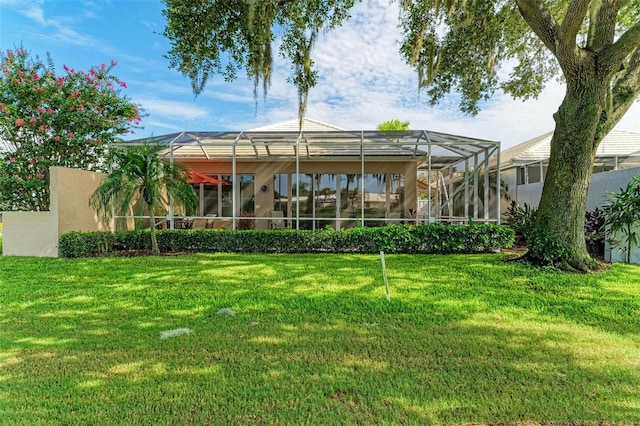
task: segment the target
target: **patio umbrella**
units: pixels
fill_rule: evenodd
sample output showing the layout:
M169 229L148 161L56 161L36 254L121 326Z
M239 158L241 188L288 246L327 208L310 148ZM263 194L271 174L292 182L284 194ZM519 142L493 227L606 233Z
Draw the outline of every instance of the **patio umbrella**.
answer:
M229 185L229 183L223 180L216 179L199 172L190 169L190 176L189 183L196 184L204 184L217 185L220 183L224 185Z

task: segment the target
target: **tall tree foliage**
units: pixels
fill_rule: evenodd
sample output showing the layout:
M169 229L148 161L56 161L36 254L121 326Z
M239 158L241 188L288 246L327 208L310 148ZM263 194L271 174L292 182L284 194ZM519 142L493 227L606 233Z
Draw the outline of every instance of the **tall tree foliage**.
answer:
M475 115L484 102L498 89L522 100L538 96L549 79L560 74L566 83L566 97L554 115L556 126L551 146L551 157L535 227L530 242L529 258L537 262L550 262L581 270L595 266L587 252L584 238L583 221L594 156L599 143L628 110L640 92L640 0L399 0L404 38L400 52L418 74L419 84L428 94L433 105L450 92L459 93L461 110ZM304 113L308 91L317 80L310 53L319 31L331 29L345 20L354 1L288 0L238 1L165 0L168 23L165 33L172 43L170 63L192 78L198 93L211 73L220 72L228 78L235 78L238 70L244 68L258 87L261 81L267 89L271 71L271 45L277 35L282 38L281 53L292 61L293 71L292 81L300 93L300 114ZM503 78L498 72L501 66L515 64L510 74Z
M110 73L116 63L102 64L87 71L76 71L65 66L63 75L57 75L50 57L46 63L39 58L32 58L26 50L19 48L0 53L0 140L4 145L0 151L0 208L8 210L40 211L49 209L49 166L61 166L91 170L101 170L105 149L108 143L119 139L140 123L139 108L120 92L127 85Z
M408 121L402 121L398 119L392 119L381 122L376 128L377 130L382 131L398 131L409 130L410 122Z
M272 45L277 35L280 39L279 53L291 62L292 72L289 82L298 88L300 127L306 108L309 91L317 82L317 74L311 55L312 50L319 35L340 25L347 17L356 0L259 0L214 1L210 0L163 0L166 6L163 14L168 19L164 34L171 42L171 49L167 56L171 65L190 78L194 94L198 95L203 91L207 81L213 74L222 74L227 81L235 79L239 71L244 69L248 77L254 81L254 94L257 100L261 87L265 97L271 81L273 54Z
M113 218L113 214L126 215L132 211L138 215L148 214L150 218L150 235L152 243L152 254L159 254L159 248L156 237L155 218L157 214L165 214L171 199L185 207L187 211L194 210L198 203L198 197L190 183L188 169L177 163L171 164L160 156L163 146L146 143L142 145L125 148L114 148L110 150L107 163L113 171L102 182L92 195L90 199L90 205L99 215L104 223L108 224Z

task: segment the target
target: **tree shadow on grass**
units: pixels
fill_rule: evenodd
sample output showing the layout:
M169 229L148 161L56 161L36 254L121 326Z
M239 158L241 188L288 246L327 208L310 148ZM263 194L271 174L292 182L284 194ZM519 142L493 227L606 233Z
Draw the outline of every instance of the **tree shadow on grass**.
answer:
M3 394L7 419L42 420L53 423L108 423L115 419L120 423L166 424L174 422L242 424L246 423L383 424L425 424L528 421L636 423L640 421L638 388L637 347L626 362L609 358L611 354L598 354L596 342L582 341L578 333L551 326L545 328L517 323L505 323L487 315L439 324L400 325L389 315L379 315L374 323L356 323L328 317L321 322L284 322L276 315L265 313L255 323L242 315L222 318L194 328L194 333L163 341L157 338L155 346L136 350L101 348L82 350L33 346L2 360L3 377L11 385ZM581 358L573 348L574 344L591 346L592 358Z
M274 256L202 255L158 260L77 261L73 279L64 278L70 263L53 261L31 270L32 283L4 281L12 301L0 319L6 328L0 339L1 382L8 385L0 394L8 423L116 423L127 424L206 423L423 424L532 421L640 423L638 325L636 292L611 285L617 269L585 279L542 271L524 274L518 267L489 261L487 257L388 256L392 303L385 301L377 256ZM193 333L161 341L160 330L187 326ZM234 317L216 315L225 306L238 311Z

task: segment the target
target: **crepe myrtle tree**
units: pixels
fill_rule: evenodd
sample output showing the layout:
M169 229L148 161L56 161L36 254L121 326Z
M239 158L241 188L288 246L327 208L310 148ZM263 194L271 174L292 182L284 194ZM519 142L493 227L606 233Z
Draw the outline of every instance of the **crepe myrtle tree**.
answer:
M565 99L553 115L556 124L551 146L550 160L537 219L529 246L528 258L534 262L553 263L572 269L586 270L597 266L586 251L583 227L587 191L591 177L594 155L600 142L628 110L640 91L640 0L399 0L399 21L404 34L400 49L404 59L417 71L419 87L427 92L430 103L435 104L453 90L461 96L460 110L475 115L484 102L499 90L521 99L536 98L550 79L560 75L566 86ZM242 69L253 80L256 96L261 86L266 97L272 70L272 46L277 37L281 55L291 62L290 80L298 89L300 117L304 114L310 89L316 84L317 72L312 59L313 47L320 33L342 25L356 0L275 0L230 2L219 0L164 0L167 23L164 33L172 45L167 55L171 65L191 79L195 95L202 92L209 77L217 73L233 80ZM509 73L497 73L502 65L511 67Z
M0 205L9 210L43 211L49 209L49 168L54 165L95 171L104 170L103 159L107 145L138 128L141 120L139 108L120 92L127 85L111 73L117 62L104 63L87 71L80 71L64 66L64 73L57 75L51 57L46 62L37 57L33 57L23 48L0 52L0 139L4 143L0 153Z

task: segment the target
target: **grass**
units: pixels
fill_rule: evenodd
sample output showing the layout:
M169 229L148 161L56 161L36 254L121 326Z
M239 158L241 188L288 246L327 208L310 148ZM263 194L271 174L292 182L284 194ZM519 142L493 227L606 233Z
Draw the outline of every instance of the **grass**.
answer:
M502 255L432 256L393 255L386 258L392 302L386 301L378 256L338 255L242 255L220 254L160 257L79 259L0 258L0 414L5 424L410 424L453 424L476 422L640 423L640 267L618 264L599 274L573 275L502 262Z

